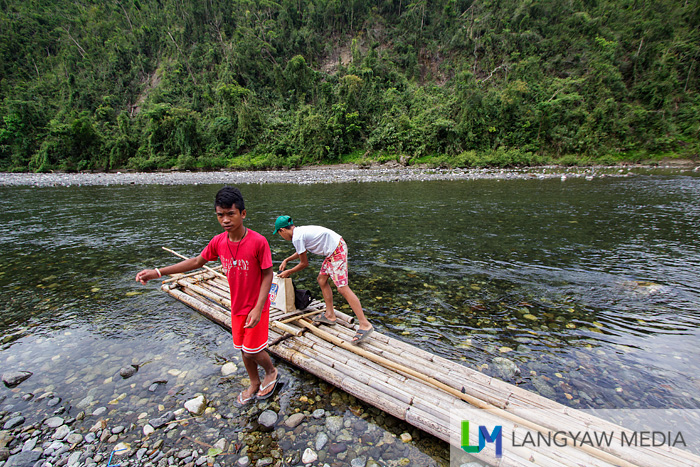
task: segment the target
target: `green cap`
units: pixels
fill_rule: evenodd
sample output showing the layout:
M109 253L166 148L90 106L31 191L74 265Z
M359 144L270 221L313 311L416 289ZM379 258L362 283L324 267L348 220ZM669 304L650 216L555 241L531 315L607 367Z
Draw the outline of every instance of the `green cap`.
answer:
M277 233L281 228L285 228L289 227L293 225L293 222L291 217L286 215L282 215L277 218L275 222L275 229L272 235L277 234Z

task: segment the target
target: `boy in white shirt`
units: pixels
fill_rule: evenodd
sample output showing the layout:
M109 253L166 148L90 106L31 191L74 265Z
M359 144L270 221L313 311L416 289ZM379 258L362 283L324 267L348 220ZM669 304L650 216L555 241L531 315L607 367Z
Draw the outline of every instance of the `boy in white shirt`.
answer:
M333 306L333 293L328 281L329 277L333 280L340 294L345 298L358 319L359 328L351 342L357 344L366 340L373 330L372 326L365 317L360 301L348 285L347 245L340 235L329 229L319 226L295 226L290 216L279 216L276 220L274 234L279 233L284 240L291 241L294 246L296 253L283 260L279 268L278 276L284 278L303 269L308 266L307 251L325 257L318 276L317 280L322 292L326 307L325 314L319 314L315 320L316 322L333 325L337 322ZM299 264L288 270L285 270L288 262L299 259Z

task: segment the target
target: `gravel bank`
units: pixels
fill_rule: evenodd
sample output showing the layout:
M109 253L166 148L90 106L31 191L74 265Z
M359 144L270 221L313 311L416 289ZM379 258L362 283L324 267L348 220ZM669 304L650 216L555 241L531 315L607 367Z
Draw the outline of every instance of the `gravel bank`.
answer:
M342 165L315 167L290 170L256 171L182 172L165 172L143 173L132 172L100 173L45 173L41 174L29 173L0 173L0 186L79 186L145 184L176 185L181 184L240 184L283 183L306 184L329 183L417 181L447 180L557 178L563 177L627 176L632 168L607 167L572 168L554 167L543 167L519 169L439 169L420 167L404 167L397 164L386 164L363 168L353 165Z

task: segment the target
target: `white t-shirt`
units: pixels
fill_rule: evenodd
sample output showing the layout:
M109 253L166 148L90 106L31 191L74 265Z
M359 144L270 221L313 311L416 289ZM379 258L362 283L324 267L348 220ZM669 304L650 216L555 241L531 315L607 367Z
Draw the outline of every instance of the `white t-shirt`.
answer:
M331 230L321 226L307 225L309 226L295 226L292 237L292 242L296 250L297 254L301 254L307 251L326 257L332 254L338 246L342 236Z

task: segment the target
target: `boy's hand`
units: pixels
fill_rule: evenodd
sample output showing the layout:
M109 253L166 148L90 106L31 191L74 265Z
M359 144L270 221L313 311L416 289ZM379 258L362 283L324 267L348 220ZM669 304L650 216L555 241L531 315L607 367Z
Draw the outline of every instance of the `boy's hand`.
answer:
M291 270L285 270L279 273L278 272L278 277L282 278L286 278L290 276L291 276L292 273Z
M254 309L249 313L245 323L244 328L252 328L256 326L260 321L261 315L261 310Z
M155 270L151 269L145 269L141 271L136 275L136 281L140 282L145 285L149 280L158 278L159 276Z
M287 261L286 259L282 261L279 267L279 270L280 272L285 270L286 269Z

